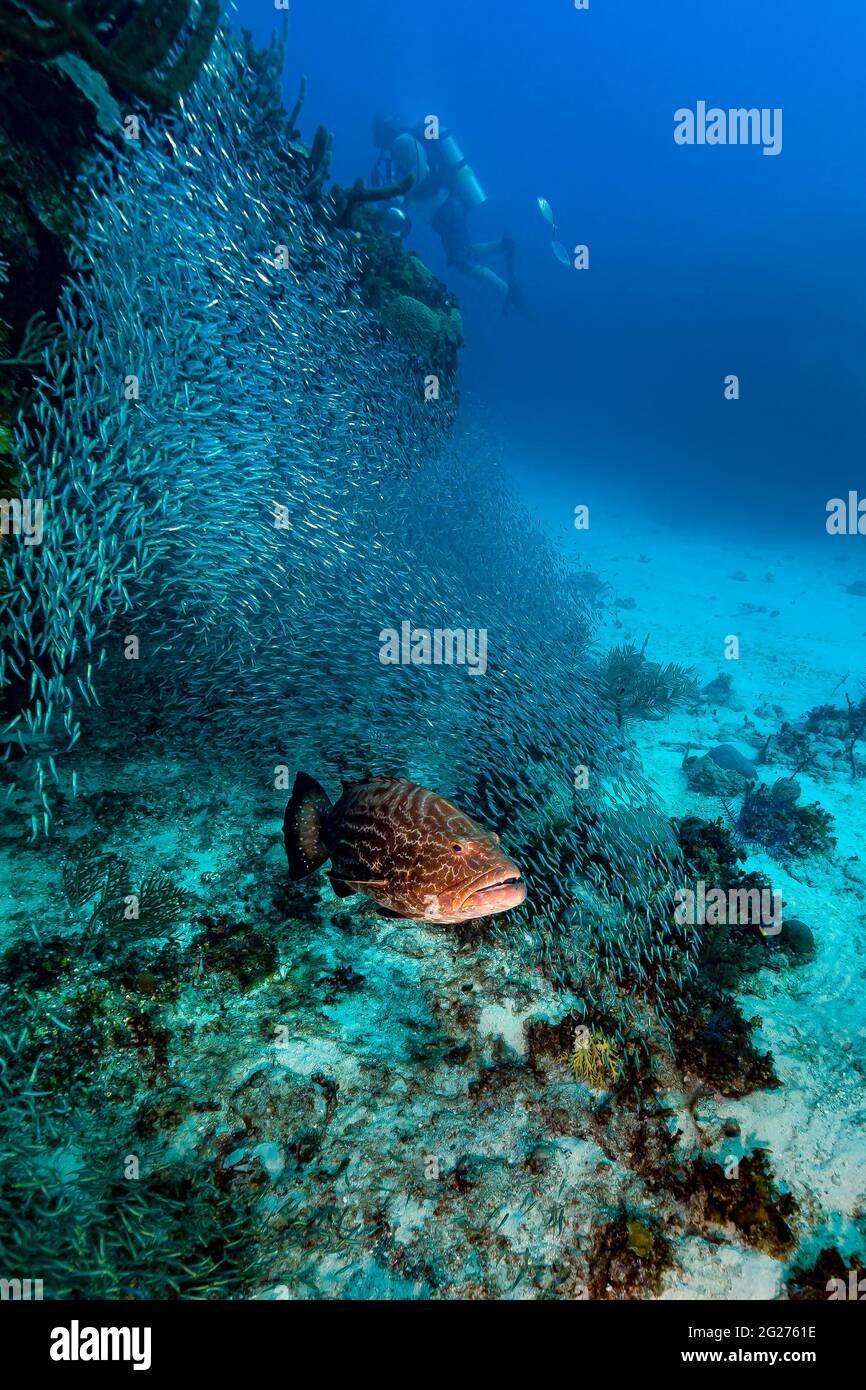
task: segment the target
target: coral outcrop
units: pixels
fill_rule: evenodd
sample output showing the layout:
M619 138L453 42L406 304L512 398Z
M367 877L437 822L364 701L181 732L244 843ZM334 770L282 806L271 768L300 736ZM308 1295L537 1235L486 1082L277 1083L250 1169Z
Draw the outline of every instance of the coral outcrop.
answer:
M42 63L72 54L85 62L89 67L157 109L170 109L195 80L211 46L219 17L219 0L200 0L194 9L190 0L142 0L130 9L118 0L26 0L10 0L6 10L0 14L0 44L20 58ZM111 38L106 43L104 36L107 30Z
M640 775L637 758L617 748L599 687L582 658L589 621L576 579L520 513L493 462L447 444L456 399L424 400L418 354L382 332L380 315L389 296L423 352L442 337L455 350L458 318L445 290L383 231L377 212L364 206L352 234L330 230L318 204L303 197L310 161L285 147L286 125L273 120L276 65L221 33L178 119L143 122L140 140L122 156L108 148L93 167L88 222L60 308L61 336L47 353L32 411L15 436L23 490L43 500L51 520L42 546L16 544L4 562L9 591L3 622L8 697L6 803L21 810L29 837L52 834L87 770L83 754L94 729L127 745L133 709L135 735L251 750L269 787L283 764L316 766L324 777L412 771L502 831L533 884L534 917L507 925L516 953L580 992L614 1046L668 1028L693 962L690 946L673 938L665 905L676 846ZM388 671L375 659L381 627L413 616L431 625L484 625L495 637L495 656L482 682L427 680L425 671ZM562 762L562 748L594 777L578 792ZM505 597L504 575L523 595L519 615ZM550 658L539 662L537 633L543 633Z
M462 332L460 315L458 309L438 310L409 295L397 295L385 304L382 316L385 323L395 336L407 344L415 355L433 372L441 371L450 377L455 372L457 352L462 343Z

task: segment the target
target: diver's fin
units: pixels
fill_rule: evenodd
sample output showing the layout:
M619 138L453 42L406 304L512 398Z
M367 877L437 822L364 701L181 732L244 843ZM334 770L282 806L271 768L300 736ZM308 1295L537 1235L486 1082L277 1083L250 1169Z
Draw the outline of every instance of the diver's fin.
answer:
M504 235L501 240L501 246L505 259L507 270L507 279L510 286L514 279L516 252L516 244L513 237L509 235Z
M512 311L521 318L531 323L537 323L536 316L528 310L522 291L515 281L509 285L503 305L503 312L507 317Z
M284 842L288 861L290 878L296 880L302 879L318 868L330 857L322 838L322 819L331 808L331 801L317 780L300 771L296 777L292 793L284 814L283 825Z
M513 311L519 314L525 314L525 305L522 293L516 281L512 277L508 282L508 286L503 305L503 312L507 317L509 312Z

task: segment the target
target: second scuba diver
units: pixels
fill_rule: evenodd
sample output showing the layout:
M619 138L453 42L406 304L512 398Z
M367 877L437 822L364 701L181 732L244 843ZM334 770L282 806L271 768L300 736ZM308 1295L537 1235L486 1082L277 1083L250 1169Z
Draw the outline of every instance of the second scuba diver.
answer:
M407 195L394 201L385 211L386 226L397 236L406 237L411 229L411 213L429 224L441 239L449 265L500 293L505 311L524 307L514 277L515 243L509 235L486 243L471 243L468 227L468 213L487 201L486 194L451 133L432 124L432 119L413 128L396 119L379 115L374 119L373 136L380 153L373 171L373 184L380 187L412 175L413 183ZM482 261L483 257L499 253L504 257L505 279Z

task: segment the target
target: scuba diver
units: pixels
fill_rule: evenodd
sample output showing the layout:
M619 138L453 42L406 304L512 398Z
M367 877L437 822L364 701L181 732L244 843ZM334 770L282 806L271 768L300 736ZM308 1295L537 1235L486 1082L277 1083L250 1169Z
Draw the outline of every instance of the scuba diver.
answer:
M445 129L438 130L436 139L428 136L426 122L412 128L395 118L378 115L373 122L373 138L380 152L371 176L371 183L380 189L411 175L414 181L408 193L392 201L385 211L385 223L393 234L404 239L412 229L411 212L427 222L441 238L448 264L502 294L504 311L523 308L522 299L514 278L515 244L509 235L487 243L471 243L468 227L469 211L486 203L487 196L453 136ZM484 264L481 258L499 253L504 257L506 279Z

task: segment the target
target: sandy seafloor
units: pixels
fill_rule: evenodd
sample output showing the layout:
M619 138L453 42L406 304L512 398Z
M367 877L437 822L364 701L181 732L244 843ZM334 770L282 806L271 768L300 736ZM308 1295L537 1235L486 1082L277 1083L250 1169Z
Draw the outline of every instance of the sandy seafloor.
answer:
M610 585L598 638L599 648L651 636L646 655L695 667L703 685L724 671L731 675L736 709L702 706L700 713L679 712L664 721L631 724L649 782L670 815L695 814L711 821L724 813L719 800L689 790L681 765L687 747L700 754L716 743L731 742L752 758L784 718L795 723L812 707L861 697L866 679L866 596L847 593L847 586L866 579L866 542L860 537L818 537L813 545L763 546L720 539L685 527L669 528L624 511L618 498L591 507L589 529L574 530L572 493L550 488L540 507L546 526L567 552ZM801 1255L835 1243L860 1246L866 1209L866 783L843 770L797 773L805 802L817 801L833 815L838 843L832 858L811 858L788 870L765 853L751 853L743 868L763 871L784 897L785 912L810 924L818 947L815 961L794 971L761 971L750 994L738 995L747 1017L757 1012L763 1021L755 1043L771 1049L782 1087L725 1101L726 1111L739 1121L746 1143L770 1148L775 1167L814 1224L801 1245ZM695 1246L686 1254L683 1281L670 1281L665 1297L774 1297L779 1267L762 1257L705 1259ZM771 759L759 770L763 782L790 774L791 767ZM733 633L741 640L738 660L724 659L725 638ZM538 476L522 486L538 511Z
M227 1182L268 1175L261 1208L271 1220L258 1297L585 1297L593 1224L624 1201L652 1214L657 1200L618 1158L617 1121L598 1117L592 1096L574 1083L565 1059L532 1051L529 1024L558 1018L564 1008L549 986L518 971L498 942L375 919L357 899L339 903L324 878L288 887L280 831L282 794L263 792L263 770L235 759L203 763L182 748L159 753L142 744L124 754L81 754L81 797L59 813L55 840L32 850L8 826L3 841L3 918L12 934L71 921L60 886L60 864L68 844L92 829L139 870L164 867L193 895L196 914L245 926L279 945L277 965L243 988L220 966L219 951L192 949L176 984L143 1001L168 1027L172 1038L159 1062L140 1049L117 1061L106 1091L105 1129L169 1089L178 1097L163 1128L147 1126L141 1161L158 1166L196 1153L217 1165ZM650 656L696 665L703 683L730 668L740 710L711 708L633 727L654 791L670 814L720 815L719 803L689 792L681 768L684 749L733 740L749 752L774 728L846 688L854 695L865 672L866 598L847 595L842 586L866 572L856 541L773 554L649 527L638 517L606 527L600 510L580 537L552 503L544 515L567 548L610 584L597 645L650 635ZM756 1043L772 1050L782 1087L737 1098L705 1097L695 1115L711 1139L722 1120L738 1121L741 1149L770 1148L777 1179L801 1204L799 1261L829 1244L862 1250L866 1193L866 785L840 773L801 777L805 800L818 799L835 817L839 844L833 859L804 862L791 874L759 853L746 866L763 870L817 937L817 958L804 968L755 975L742 1012L763 1019ZM675 1250L662 1298L778 1298L784 1266L728 1233L707 1240L666 1204L663 1216ZM678 1094L668 1096L686 1149L693 1144L695 1124ZM74 1138L47 1165L68 1176L78 1163ZM740 635L741 660L724 663L723 638ZM185 948L202 929L200 920L179 932ZM790 770L761 769L767 780Z

